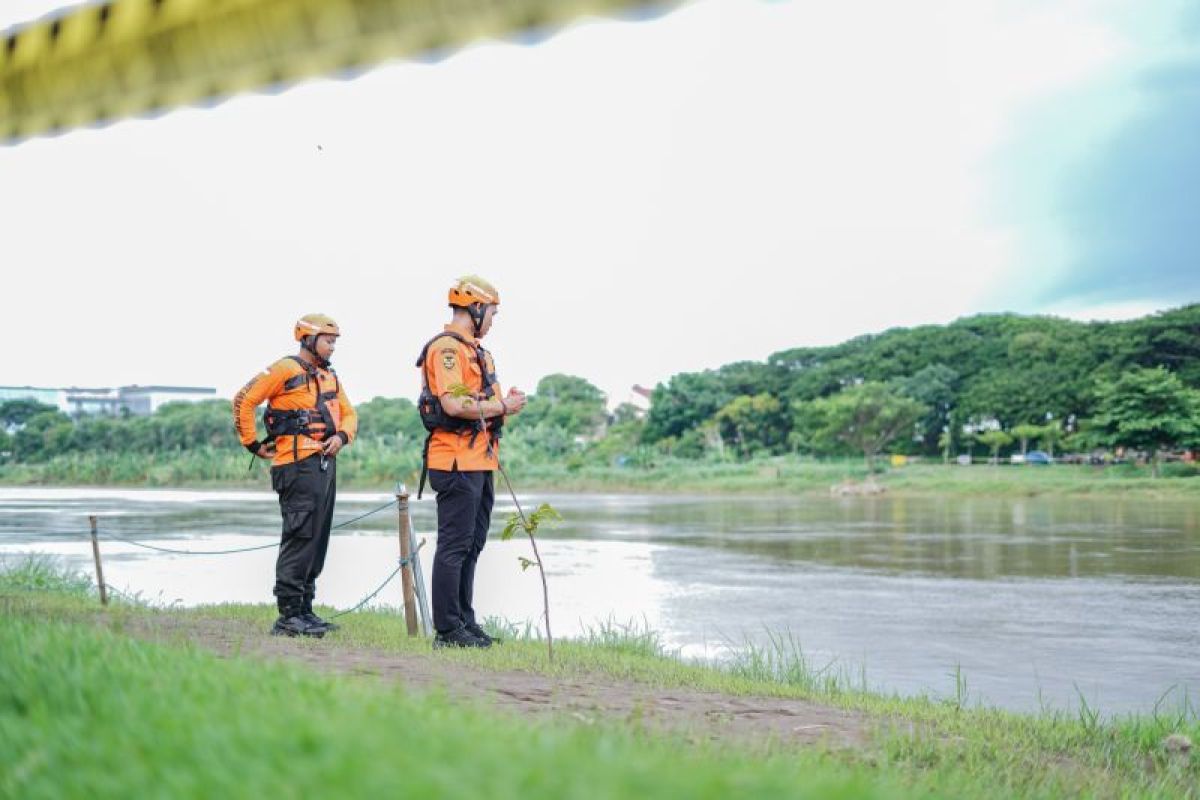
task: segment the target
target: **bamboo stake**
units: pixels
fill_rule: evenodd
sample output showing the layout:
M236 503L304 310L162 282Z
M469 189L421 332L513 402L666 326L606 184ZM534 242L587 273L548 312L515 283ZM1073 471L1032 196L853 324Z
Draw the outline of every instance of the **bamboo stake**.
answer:
M412 560L415 556L409 514L409 492L403 483L396 486L396 495L398 503L399 534L401 566L401 575L404 611L408 637L419 636L414 586L413 569Z
M89 515L91 542L93 551L96 575L99 592L102 605L107 605L108 601L107 592L103 574L101 556L98 542L97 523L97 517L94 515Z

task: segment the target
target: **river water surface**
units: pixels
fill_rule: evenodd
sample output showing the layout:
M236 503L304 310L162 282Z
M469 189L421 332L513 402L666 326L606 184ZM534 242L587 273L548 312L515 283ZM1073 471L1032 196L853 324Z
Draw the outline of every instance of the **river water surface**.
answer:
M1200 503L1102 498L976 499L581 495L523 497L522 504L553 503L567 521L542 533L555 635L572 635L605 620L649 626L687 656L718 659L748 639L763 643L770 632L794 636L814 664L862 675L873 689L953 697L959 667L971 701L1017 709L1076 708L1080 697L1107 712L1150 711L1165 692L1169 708L1200 691ZM77 569L92 571L87 515L98 514L102 531L169 548L215 550L269 543L278 536L279 511L270 492L55 488L0 488L0 557L36 552L59 555ZM102 540L107 583L155 603L271 602L274 550L218 556L163 554L107 538ZM398 551L394 507L335 534L317 600L343 609L361 599L393 571ZM537 622L542 594L536 571L522 572L517 557L531 555L527 541L500 542L497 533L512 506L500 500L476 580L476 609L484 614ZM435 538L433 501L413 501L413 525L428 543L422 554L427 581ZM335 523L390 501L387 493L340 493ZM374 603L395 606L400 598L397 580Z

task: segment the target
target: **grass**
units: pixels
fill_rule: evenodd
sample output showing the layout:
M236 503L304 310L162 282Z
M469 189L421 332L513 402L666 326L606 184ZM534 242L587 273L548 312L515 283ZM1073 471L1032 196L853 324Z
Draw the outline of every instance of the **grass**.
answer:
M678 493L705 492L771 494L827 494L831 487L846 482L861 483L869 477L862 459L822 461L792 457L773 457L741 462L698 461L663 458L649 467L617 467L605 464L509 463L509 471L520 490ZM928 462L897 468L886 467L873 478L892 495L1030 496L1035 495L1089 496L1099 494L1200 499L1200 477L1187 465L1171 465L1166 476L1154 479L1148 467L1125 465L1103 467L1060 465L1049 467L975 464L969 468ZM147 456L82 454L58 457L40 464L0 464L0 485L29 484L175 486L229 486L266 487L266 465L247 470L249 455L213 449ZM396 453L369 442L355 444L339 462L339 486L344 489L391 489L398 480L415 487L420 465L409 452Z
M430 653L428 641L405 638L397 615L377 610L343 617L344 630L321 646L364 648L444 659L481 670L523 670L561 677L594 676L658 687L804 699L865 714L872 722L873 738L860 749L788 749L688 742L613 721L590 725L568 720L541 722L515 720L484 707L464 707L446 696L413 697L372 679L332 679L274 663L214 659L191 648L149 645L118 634L123 624L139 616L170 615L248 622L265 631L274 612L266 606L233 605L177 610L120 602L101 613L82 578L59 574L45 562L10 564L0 582L0 796L259 796L283 781L310 796L377 796L404 792L417 796L577 797L742 796L878 797L1200 797L1200 756L1167 753L1163 741L1177 733L1200 743L1200 718L1188 698L1166 698L1152 714L1106 718L1081 700L1079 708L1028 715L970 706L961 671L950 698L902 697L871 692L853 675L809 663L795 638L774 635L763 648L742 648L724 668L692 663L666 650L654 633L638 625L599 624L580 639L562 641L551 665L533 630L491 623L508 641L492 650ZM468 752L472 780L455 779Z
M1125 494L1152 497L1174 497L1200 499L1200 477L1194 476L1152 478L1148 467L1125 466L1105 467L1058 465L1047 467L978 464L968 467L935 463L914 464L898 468L886 467L872 477L861 460L817 462L813 460L779 457L745 462L702 462L676 461L645 469L585 466L573 471L537 465L526 466L518 475L522 487L577 491L723 492L736 493L828 494L831 488L844 483L861 484L870 479L884 487L889 495L921 496L926 495L1004 496Z
M718 797L748 793L752 796L887 797L894 793L847 764L814 769L821 756L754 758L611 729L523 721L456 704L444 696L418 698L382 684L335 680L283 665L221 660L195 650L148 645L110 632L62 622L8 619L0 627L0 728L0 791L6 796L28 798L97 797L266 797L284 791L310 797L374 797L403 795L419 797Z

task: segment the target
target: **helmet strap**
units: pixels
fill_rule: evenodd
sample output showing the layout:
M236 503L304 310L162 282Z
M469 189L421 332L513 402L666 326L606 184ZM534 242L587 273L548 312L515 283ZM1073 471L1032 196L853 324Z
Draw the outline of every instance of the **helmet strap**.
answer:
M301 342L301 347L312 355L319 367L324 368L328 368L330 364L329 360L320 356L316 349L317 335L304 336Z
M473 303L466 308L474 324L474 334L476 338L480 337L483 324L487 311L487 306L481 303Z

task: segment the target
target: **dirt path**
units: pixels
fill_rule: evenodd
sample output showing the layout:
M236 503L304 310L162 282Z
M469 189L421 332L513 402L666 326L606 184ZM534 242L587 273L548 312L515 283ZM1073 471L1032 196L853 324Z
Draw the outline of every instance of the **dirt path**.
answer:
M148 640L174 642L184 640L223 657L238 655L293 661L329 673L376 676L416 691L442 690L451 697L484 703L521 715L562 715L586 723L602 720L622 721L702 739L857 747L866 743L871 724L865 715L800 700L739 696L683 689L666 689L594 676L561 679L528 672L480 669L431 654L425 655L401 654L346 646L329 641L303 641L265 636L258 625L163 615L138 619L124 631Z

